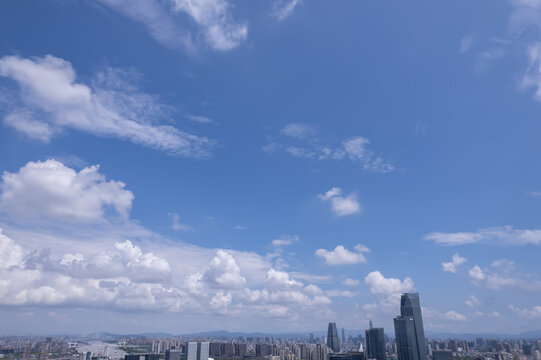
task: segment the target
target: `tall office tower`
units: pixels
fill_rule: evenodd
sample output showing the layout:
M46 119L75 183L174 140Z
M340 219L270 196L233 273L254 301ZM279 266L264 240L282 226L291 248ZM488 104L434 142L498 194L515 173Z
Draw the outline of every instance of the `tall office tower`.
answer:
M345 331L343 327L341 330L341 338L342 344L345 344L346 342Z
M424 332L421 310L418 293L406 293L401 295L401 309L400 307L401 316L397 317L394 322L395 326L395 332L398 350L399 360L427 360L427 355L426 342Z
M340 343L337 330L336 323L329 323L328 327L327 342L327 347L336 353L340 352Z
M235 344L235 356L242 357L246 356L247 354L247 344L245 343L239 343Z
M202 342L198 344L197 356L198 354L197 360L208 360L209 358L210 342Z
M395 336L397 348L398 360L420 360L419 354L417 349L414 322L413 317L409 316L399 316L394 319Z
M386 360L385 342L384 333L384 328L372 328L365 331L366 337L366 346L367 358L370 359L382 360Z
M373 327L373 325L372 320L369 320L369 329L372 329Z
M196 342L188 342L188 343L185 348L185 360L198 360L198 343ZM130 360L128 359L127 359L125 360Z

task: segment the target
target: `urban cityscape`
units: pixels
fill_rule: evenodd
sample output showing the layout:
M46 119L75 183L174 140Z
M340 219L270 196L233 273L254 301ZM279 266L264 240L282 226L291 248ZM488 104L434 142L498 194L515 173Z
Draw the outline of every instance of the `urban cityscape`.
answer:
M75 337L42 338L8 337L0 337L0 358L8 360L35 360L54 359L77 360L210 360L221 359L304 360L476 360L541 360L541 339L427 339L424 332L421 307L418 293L406 293L401 295L400 308L400 315L394 318L394 334L387 335L382 327L373 327L372 320L364 333L347 336L343 327L339 333L337 323L329 322L326 336L317 337L311 332L307 338L270 336L260 337L238 336L233 337L201 336L194 338L167 335L153 336L126 336L106 334L92 336L93 340ZM94 339L101 336L102 340Z
M0 0L0 360L541 360L541 0Z

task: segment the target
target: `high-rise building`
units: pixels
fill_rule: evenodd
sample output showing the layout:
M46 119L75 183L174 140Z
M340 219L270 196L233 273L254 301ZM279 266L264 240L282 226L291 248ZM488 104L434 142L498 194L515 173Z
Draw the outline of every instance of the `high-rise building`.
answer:
M341 338L342 344L345 344L346 342L345 331L343 327L341 330Z
M245 343L239 343L235 344L235 356L242 357L246 356L247 354L247 344Z
M371 328L365 331L366 337L366 351L368 359L386 360L385 341L383 328Z
M198 360L198 343L196 342L188 342L188 343L185 348L185 360ZM130 360L128 359L127 359L125 360Z
M340 342L336 325L336 323L329 323L328 327L327 340L327 347L336 353L340 352Z
M396 341L399 360L427 360L427 351L422 318L421 310L418 293L406 293L401 296L401 305L400 309L401 315L394 319Z
M197 360L208 360L209 358L210 342L202 342L198 344L197 355Z

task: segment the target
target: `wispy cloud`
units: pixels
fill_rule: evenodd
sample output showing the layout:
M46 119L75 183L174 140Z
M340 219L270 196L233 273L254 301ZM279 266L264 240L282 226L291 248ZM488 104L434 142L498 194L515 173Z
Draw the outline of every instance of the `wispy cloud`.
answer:
M170 220L172 229L176 230L189 231L193 230L193 227L187 224L181 223L180 221L180 217L178 214L174 213L169 213L168 215Z
M175 10L183 12L189 15L198 25L202 30L205 39L209 46L216 50L227 51L235 48L247 39L248 32L248 28L246 24L237 22L233 19L230 10L232 6L226 0L173 0Z
M368 149L370 140L361 136L357 136L346 139L335 145L326 143L317 137L317 132L313 127L307 124L299 123L292 123L287 125L281 130L281 134L285 136L285 140L281 142L277 142L271 141L263 147L264 151L270 154L278 152L284 152L298 158L302 158L318 160L348 160L360 164L362 168L366 171L378 173L388 173L395 170L395 166L389 162L384 160L381 156Z
M274 0L272 7L271 15L278 19L280 21L284 20L293 14L294 11L297 6L302 3L302 0Z
M192 115L186 115L185 117L190 120L197 123L206 124L211 123L214 121L208 117L204 116Z
M515 229L510 226L502 226L500 227L485 228L472 232L459 232L453 233L433 232L424 236L424 240L432 241L440 245L453 246L478 243L482 244L505 245L524 245L528 244L541 245L541 230L529 229Z
M185 27L181 26L168 10L161 5L159 1L155 0L98 0L99 2L132 19L143 24L154 39L163 45L170 48L179 48L191 52L195 51L195 45L191 34Z
M170 48L181 48L194 53L197 49L196 38L189 29L190 23L181 19L176 13L187 15L197 25L198 29L195 33L201 31L204 42L214 50L225 51L236 48L247 39L248 28L245 23L235 21L230 11L232 6L225 0L171 0L173 11L158 0L98 0L103 4L108 6L128 17L143 24L157 41Z
M103 72L96 74L94 81L89 85L77 82L75 70L69 62L51 55L40 58L23 58L16 56L7 56L0 59L0 76L11 78L19 85L20 91L17 104L13 105L3 122L30 137L47 143L54 136L67 129L73 129L103 137L114 137L145 146L165 151L170 154L193 158L204 158L209 156L214 144L213 140L182 131L170 125L160 125L154 123L169 119L169 107L159 101L158 97L140 92L130 80L130 73L125 70L109 68Z

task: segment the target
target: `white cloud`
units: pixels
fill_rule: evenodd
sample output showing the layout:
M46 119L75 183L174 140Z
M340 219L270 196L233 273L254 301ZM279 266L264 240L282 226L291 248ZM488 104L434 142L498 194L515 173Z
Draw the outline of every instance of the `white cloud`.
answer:
M298 5L302 3L302 0L275 0L273 4L273 8L270 14L281 21L292 15L295 9Z
M366 259L363 253L370 252L368 248L364 246L359 244L354 247L355 252L350 251L343 246L339 244L334 250L330 251L323 249L318 249L314 252L316 256L321 257L325 259L325 263L329 265L344 265L360 263L365 263Z
M504 259L493 262L493 269L482 269L476 264L469 272L470 281L477 286L483 286L492 290L502 290L506 288L513 288L527 292L534 293L541 292L541 281L537 280L532 280L530 275L524 275L521 277L512 275L511 272L513 269L513 263L507 260Z
M467 321L468 319L466 316L459 313L455 311L451 310L444 313L430 308L424 307L422 307L423 318L424 316L428 319L435 319L440 321L444 320L457 321L461 322L463 321Z
M410 291L414 289L414 284L411 278L407 277L402 281L400 279L392 278L386 278L378 271L373 271L368 274L365 278L365 283L370 286L370 291L372 294L387 295L404 293Z
M128 17L145 25L152 37L161 44L170 48L178 48L193 52L194 46L190 32L177 24L175 20L167 10L163 8L157 0L97 0L101 3L110 7Z
M348 278L343 281L342 282L343 285L350 286L358 286L360 284L360 280Z
M541 306L535 306L530 309L524 308L519 308L512 305L508 305L510 309L517 314L522 317L533 318L541 318Z
M12 107L4 122L30 137L46 142L53 136L65 129L74 129L103 137L114 137L181 156L196 158L203 158L209 155L214 142L205 137L201 137L181 131L170 125L157 125L152 123L167 117L167 107L159 102L156 97L139 92L135 86L126 80L130 75L127 71L115 69L109 69L104 73L97 74L96 79L90 86L76 81L76 72L68 61L49 55L44 57L28 59L15 56L6 56L0 59L0 76L8 77L16 81L20 87L19 105Z
M84 168L78 172L55 160L49 160L42 162L29 162L16 173L3 172L0 188L0 209L12 217L20 219L40 219L45 218L69 221L90 222L101 221L104 216L104 210L108 207L114 208L122 217L127 218L134 198L133 194L125 188L125 184L119 181L107 181L104 175L99 173L99 166L92 166Z
M290 245L294 242L298 242L300 239L298 235L292 235L294 236L288 235L283 235L277 239L275 239L272 241L272 245L275 246L286 246Z
M209 303L212 308L219 311L226 311L231 304L233 299L231 294L229 293L225 293L222 291L220 291L216 293L216 294L210 301Z
M444 315L445 319L456 321L466 321L468 320L467 317L461 314L451 310L451 311L446 312Z
M213 120L209 118L204 116L190 115L186 115L185 117L192 121L199 123L205 124L212 123L213 121Z
M245 230L248 228L245 226L241 225L237 225L233 227L235 230Z
M367 148L370 143L369 139L359 136L350 138L343 141L338 145L325 144L315 137L315 129L306 124L296 123L286 125L282 130L281 133L289 137L289 143L283 143L271 142L263 147L264 152L275 153L280 151L284 151L297 158L305 158L321 160L340 160L347 159L355 163L360 164L365 171L385 174L395 170L395 166L388 162L383 160L383 158Z
M246 23L238 23L233 20L230 11L231 6L226 0L173 0L176 11L180 11L187 14L202 28L206 42L214 49L224 51L234 49L247 39L248 29Z
M212 284L222 288L231 289L241 288L246 283L246 279L242 276L240 267L238 265L234 257L226 251L222 250L218 250L215 257L211 261L207 270L204 275L205 279Z
M470 295L469 299L465 300L465 304L470 307L475 307L481 305L481 303L474 295Z
M453 255L452 260L451 262L442 262L442 265L443 271L454 273L458 272L457 271L458 266L467 261L467 259L462 257L457 253Z
M298 287L303 285L299 282L290 278L288 272L276 270L272 268L267 272L266 282L272 287Z
M341 196L341 188L336 187L331 189L324 194L317 195L321 200L330 202L332 211L338 216L352 215L361 211L361 206L357 199L357 197L355 193L350 194L346 197Z
M504 245L523 245L528 244L541 245L541 230L519 229L515 229L510 226L502 226L496 227L480 229L475 232L465 232L451 233L435 232L425 235L424 239L435 242L436 244L452 246L476 243L480 243Z
M285 135L296 138L301 139L309 139L315 136L316 132L314 128L307 124L299 123L289 123L280 131Z
M178 214L174 213L169 213L168 215L170 219L171 223L171 227L175 230L189 231L194 229L193 228L193 227L187 224L184 224L180 222L180 217Z
M24 264L23 259L23 252L22 248L11 239L2 233L2 231L0 228L0 270L4 270L13 267L23 267Z
M476 265L471 269L469 271L469 276L472 281L481 281L485 279L486 277L482 269L477 265Z

